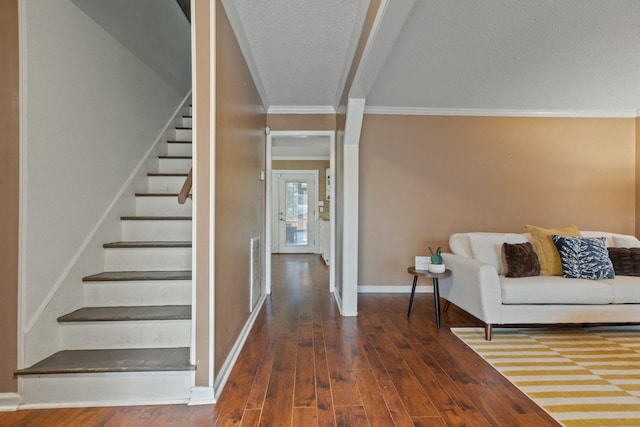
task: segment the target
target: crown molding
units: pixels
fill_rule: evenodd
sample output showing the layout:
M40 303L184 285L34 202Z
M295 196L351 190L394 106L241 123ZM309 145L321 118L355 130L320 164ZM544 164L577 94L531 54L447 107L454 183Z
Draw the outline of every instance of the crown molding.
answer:
M332 106L270 106L268 110L267 109L267 114L336 114L336 109Z
M454 109L403 107L386 107L370 106L365 108L365 114L396 115L417 115L452 116L476 116L499 117L522 117L577 118L635 118L640 117L640 110L541 110L491 109Z

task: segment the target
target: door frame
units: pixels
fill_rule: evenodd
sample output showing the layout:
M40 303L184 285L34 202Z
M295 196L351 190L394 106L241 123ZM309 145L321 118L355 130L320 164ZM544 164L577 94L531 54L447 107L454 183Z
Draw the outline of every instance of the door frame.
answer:
M332 172L332 177L336 177L335 170L336 165L335 156L336 151L335 142L335 131L271 131L269 127L265 128L266 137L266 170L265 177L266 181L265 186L266 195L265 222L265 243L270 245L271 241L271 223L272 159L272 142L273 138L286 137L324 136L328 138L330 147L330 168ZM335 185L333 181L332 183L329 196L331 201L330 206L330 255L329 278L329 292L333 293L335 289L335 232L336 234ZM265 289L267 294L271 294L271 250L265 251Z
M311 252L315 254L318 249L317 245L319 226L318 222L319 220L318 201L319 195L319 174L317 170L283 170L280 169L276 170L272 170L271 175L272 178L271 185L275 185L273 178L273 174L288 175L306 175L313 176L314 186L313 191L308 194L309 201L314 200L312 217L313 223L313 233L311 233L311 229L308 227L308 239L313 239L313 246L307 245ZM272 220L271 229L271 238L273 238L273 226L276 222L272 215L271 222ZM272 202L271 207L272 211L276 211ZM270 249L273 253L273 249L271 246L272 242L269 242ZM273 203L273 188L272 187L271 195ZM308 254L308 251L303 252ZM308 217L310 217L308 212Z

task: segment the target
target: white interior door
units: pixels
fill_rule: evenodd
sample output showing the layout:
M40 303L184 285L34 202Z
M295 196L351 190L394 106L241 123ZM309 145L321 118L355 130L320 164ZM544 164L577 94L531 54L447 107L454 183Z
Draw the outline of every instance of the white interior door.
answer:
M274 171L272 175L272 197L272 253L316 253L317 197L317 189L318 171Z

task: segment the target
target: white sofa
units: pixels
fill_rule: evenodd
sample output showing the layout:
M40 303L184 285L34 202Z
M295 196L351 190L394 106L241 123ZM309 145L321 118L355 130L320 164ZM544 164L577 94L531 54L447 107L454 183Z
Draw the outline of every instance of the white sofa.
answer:
M440 296L461 308L485 323L485 338L491 341L492 327L496 325L535 324L601 323L631 323L640 322L640 277L616 275L614 279L593 280L564 278L560 276L541 276L514 278L504 276L504 261L501 256L502 243L521 243L530 239L529 233L459 233L451 235L449 243L452 253L443 253L444 262L453 275L449 278L440 280ZM607 247L616 246L634 247L640 245L640 241L634 236L603 232L580 231L584 237L607 237Z

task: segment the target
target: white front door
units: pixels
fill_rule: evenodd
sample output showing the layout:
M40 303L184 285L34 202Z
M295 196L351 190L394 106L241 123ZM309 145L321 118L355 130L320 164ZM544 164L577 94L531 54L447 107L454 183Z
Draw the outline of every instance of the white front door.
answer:
M272 253L316 253L317 196L317 183L318 175L317 171L274 171L272 175L273 186L272 191Z

